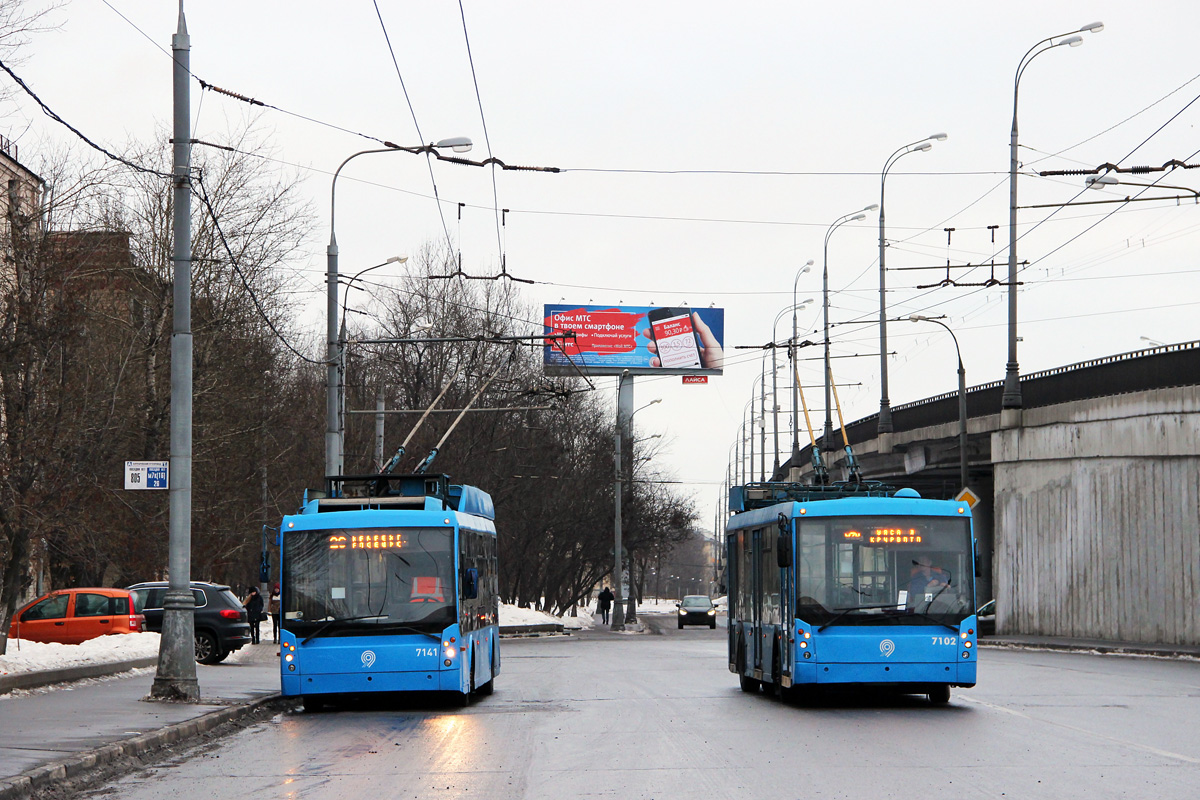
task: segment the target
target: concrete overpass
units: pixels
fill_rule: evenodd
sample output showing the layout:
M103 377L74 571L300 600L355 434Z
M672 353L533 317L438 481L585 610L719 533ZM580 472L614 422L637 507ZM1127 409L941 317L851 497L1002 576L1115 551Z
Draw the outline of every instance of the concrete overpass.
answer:
M983 498L974 511L979 550L979 598L997 598L997 632L1193 645L1200 644L1200 345L1198 341L1121 354L1022 376L1023 410L1001 412L1001 381L967 389L969 486ZM847 424L847 434L864 477L912 487L929 497L950 498L959 490L958 400L956 391L893 408L893 433L876 434L877 414ZM784 464L775 479L805 481L811 479L811 448L805 447L794 465ZM840 431L825 457L836 480L846 476Z

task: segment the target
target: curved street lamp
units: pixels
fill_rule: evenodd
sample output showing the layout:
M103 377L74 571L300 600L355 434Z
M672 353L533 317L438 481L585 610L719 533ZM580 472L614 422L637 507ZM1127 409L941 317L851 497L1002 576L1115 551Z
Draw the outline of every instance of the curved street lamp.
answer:
M958 392L960 467L960 481L962 490L968 488L968 452L965 370L962 360L958 341L952 329L940 319L914 314L908 318L914 322L929 322L937 324L946 329L951 336L955 346L958 359Z
M921 140L910 143L896 150L886 161L881 174L881 181L879 211L879 253L880 343L880 383L881 395L880 410L877 425L877 433L888 433L892 431L890 400L888 394L886 311L885 287L886 283L885 260L886 247L884 199L886 178L892 166L903 156L916 152L925 152L931 149L935 141L945 141L948 137L945 132L934 134Z
M823 270L823 336L825 381L824 382L825 418L822 447L826 450L831 450L833 436L831 410L832 402L831 397L829 319L828 252L829 240L836 229L849 222L860 221L866 218L866 212L877 209L879 204L872 204L859 211L844 215L836 220L826 231L824 243Z
M471 139L464 137L452 137L432 144L415 147L392 146L360 151L349 156L337 168L331 182L330 227L330 239L327 251L327 341L326 362L327 366L326 389L327 406L326 410L325 475L332 476L340 474L342 462L342 444L339 429L339 399L338 374L340 362L339 353L338 284L338 251L335 232L335 208L337 180L343 168L352 160L359 156L374 153L404 152L418 154L436 154L438 149L450 149L458 153L470 151L472 144Z
M1097 33L1103 30L1103 22L1093 22L1077 30L1049 37L1036 43L1020 60L1014 79L1013 102L1013 115L1010 139L1010 169L1009 173L1010 191L1008 265L1008 356L1002 394L1002 409L1019 409L1023 406L1021 393L1017 355L1017 238L1016 227L1017 199L1018 133L1018 120L1017 116L1019 83L1025 69L1035 57L1051 49L1064 45L1074 47L1082 44L1083 38L1077 34L1088 32Z

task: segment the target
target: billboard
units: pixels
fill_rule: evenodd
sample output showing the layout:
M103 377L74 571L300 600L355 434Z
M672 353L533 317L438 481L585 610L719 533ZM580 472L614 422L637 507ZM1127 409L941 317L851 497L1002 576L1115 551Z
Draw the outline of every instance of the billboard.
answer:
M544 348L544 370L551 375L618 375L627 369L632 374L721 374L723 365L724 329L724 309L714 308L693 309L685 306L667 307L650 306L628 307L563 305L544 305L544 335L573 334L573 338L548 340Z

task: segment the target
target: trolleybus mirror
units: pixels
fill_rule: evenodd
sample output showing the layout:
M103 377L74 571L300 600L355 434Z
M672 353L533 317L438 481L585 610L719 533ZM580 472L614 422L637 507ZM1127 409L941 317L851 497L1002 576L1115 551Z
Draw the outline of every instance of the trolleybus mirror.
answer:
M788 520L785 515L781 514L778 517L779 533L776 546L777 564L778 568L788 568L792 566L792 559L791 540Z

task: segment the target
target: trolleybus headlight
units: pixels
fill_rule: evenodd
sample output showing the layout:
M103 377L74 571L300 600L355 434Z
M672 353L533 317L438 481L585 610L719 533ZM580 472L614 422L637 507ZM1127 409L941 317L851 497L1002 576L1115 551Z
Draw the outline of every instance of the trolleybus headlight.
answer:
M453 659L457 654L456 648L452 647L447 647L445 651L445 655L447 659ZM447 661L447 665L449 665L449 661Z
M967 648L971 648L972 646L972 642L968 641L966 641L963 645Z
M284 658L285 661L290 663L294 660L294 656L292 653L288 653Z
M799 647L803 649L808 647L808 643L804 641L803 641L799 642Z

